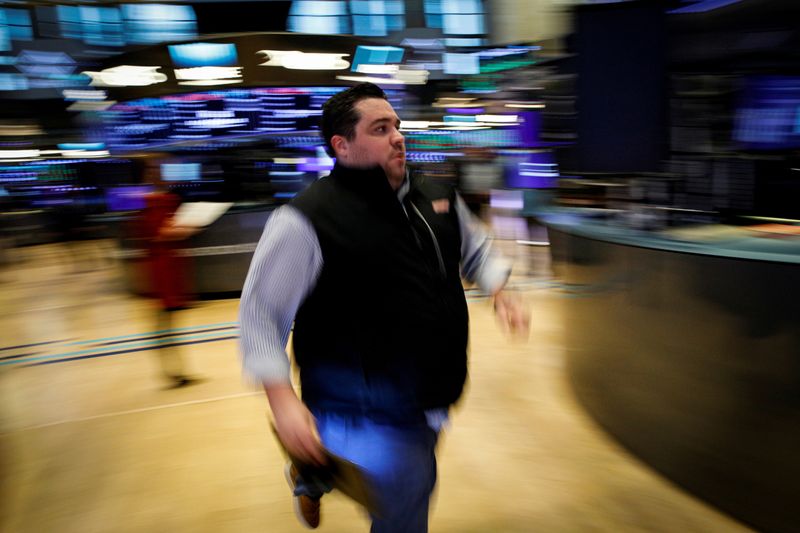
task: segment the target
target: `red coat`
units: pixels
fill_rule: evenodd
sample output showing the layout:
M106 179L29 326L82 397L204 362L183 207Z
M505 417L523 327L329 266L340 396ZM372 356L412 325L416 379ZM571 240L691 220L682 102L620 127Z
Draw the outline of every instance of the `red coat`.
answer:
M155 192L146 195L146 206L142 214L142 228L143 236L146 240L147 258L145 266L145 272L149 281L150 292L160 300L162 306L168 310L182 307L189 303L191 287L188 259L180 255L181 241L160 240L158 236L161 229L174 214L181 202L177 195L167 192Z

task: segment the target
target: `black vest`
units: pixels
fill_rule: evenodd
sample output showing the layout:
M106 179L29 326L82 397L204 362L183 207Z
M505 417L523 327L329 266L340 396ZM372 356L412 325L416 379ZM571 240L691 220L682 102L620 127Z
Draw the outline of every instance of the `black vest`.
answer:
M324 262L318 281L298 311L294 324L293 346L300 373L304 401L311 406L396 421L421 418L425 409L449 406L460 397L467 374L468 313L459 270L461 242L453 189L412 176L410 190L401 206L382 169L359 170L336 165L330 176L313 183L291 203L310 220L318 237Z

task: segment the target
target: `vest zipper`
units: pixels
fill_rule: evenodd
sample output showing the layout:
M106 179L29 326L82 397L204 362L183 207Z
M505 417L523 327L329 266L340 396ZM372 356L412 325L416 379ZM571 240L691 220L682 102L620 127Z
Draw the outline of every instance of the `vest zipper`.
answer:
M446 278L446 271L442 255L439 246L438 241L432 229L422 214L418 209L413 202L409 201L409 203L415 212L423 222L428 230L431 236L437 256L439 264L440 271L443 278Z

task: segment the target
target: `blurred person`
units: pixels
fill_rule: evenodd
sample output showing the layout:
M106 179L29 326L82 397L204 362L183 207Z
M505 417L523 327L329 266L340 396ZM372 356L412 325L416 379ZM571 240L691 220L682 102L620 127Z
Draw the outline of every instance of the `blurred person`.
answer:
M156 315L156 332L161 333L171 330L174 325L174 313L189 306L191 299L190 274L187 258L180 255L181 243L197 232L196 228L176 225L174 215L181 203L180 197L170 191L160 177L160 159L148 158L144 164L144 181L153 186L154 190L145 196L145 206L139 219L141 235L145 240L147 255L145 274L151 294L158 300ZM177 388L192 384L198 380L185 374L183 358L178 347L165 346L158 349L158 353L161 369L170 386ZM165 344L170 340L160 339Z
M483 147L466 147L464 151L464 157L457 161L457 179L459 191L470 210L479 216L482 206L489 203L491 188L503 188L503 175L504 169L491 149Z
M460 274L493 295L498 318L511 330L526 332L529 318L519 300L502 290L510 273L509 263L492 251L489 237L452 187L434 183L407 170L399 119L381 88L365 82L333 96L323 107L322 131L328 152L337 159L330 175L317 181L269 218L250 266L240 305L241 343L244 370L264 384L278 435L291 457L311 465L324 465L324 449L361 466L382 511L380 516L372 515L372 532L427 532L429 502L436 480L435 444L450 407L460 398L467 374L468 311ZM322 488L302 477L290 462L285 473L294 491L298 519L309 528L318 527ZM293 350L300 374L302 402L295 393L290 380L290 367L285 348L294 319Z

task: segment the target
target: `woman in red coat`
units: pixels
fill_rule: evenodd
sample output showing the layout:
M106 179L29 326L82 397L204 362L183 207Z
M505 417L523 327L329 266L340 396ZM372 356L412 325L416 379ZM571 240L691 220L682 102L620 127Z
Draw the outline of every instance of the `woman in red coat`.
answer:
M181 202L179 196L164 190L160 190L146 195L146 206L143 213L144 234L147 240L148 270L151 293L158 298L162 309L169 311L179 310L186 307L190 300L189 277L187 271L188 262L180 255L181 241L193 234L191 229L174 225L174 215Z
M145 197L145 207L141 216L141 231L146 243L147 257L145 268L145 273L149 282L149 292L158 300L157 317L157 335L168 334L173 326L173 312L187 307L191 299L189 264L187 258L181 255L181 242L196 232L195 228L176 226L174 216L181 202L177 195L168 191L160 179L160 168L156 162L149 161L145 162L145 181L156 186L156 190ZM170 345L173 337L162 337L158 339L164 345L158 350L162 371L173 387L182 387L195 381L184 374L184 367L181 355L177 347Z

